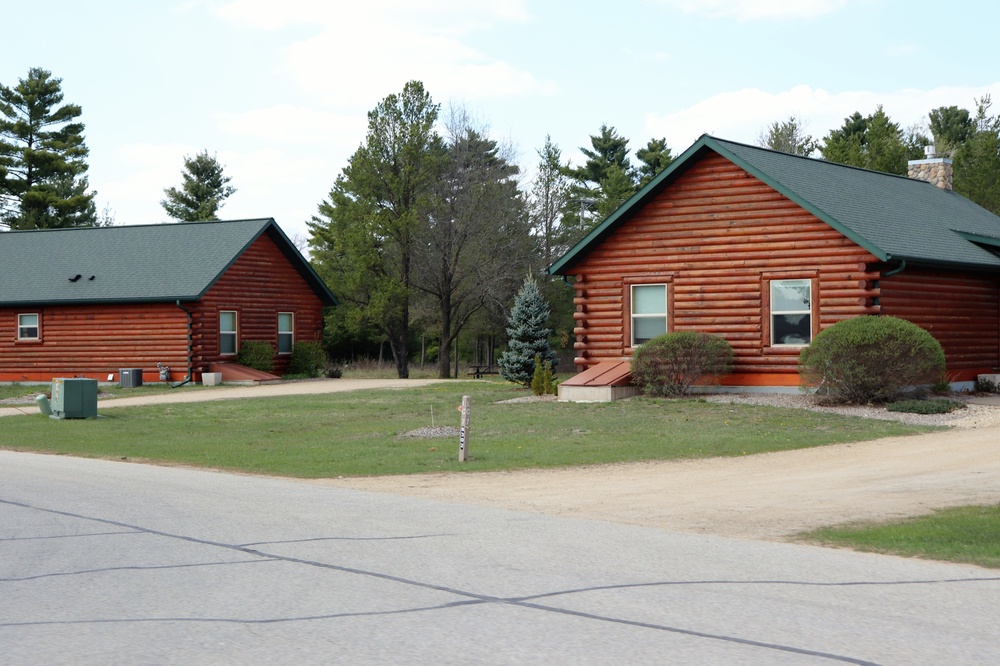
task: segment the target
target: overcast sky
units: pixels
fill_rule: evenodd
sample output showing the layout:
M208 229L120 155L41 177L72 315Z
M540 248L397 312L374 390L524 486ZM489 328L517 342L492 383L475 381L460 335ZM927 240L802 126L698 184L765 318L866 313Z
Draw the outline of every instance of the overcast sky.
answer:
M1000 3L990 0L635 0L558 2L554 0L369 0L351 2L298 0L49 0L5 5L0 82L11 87L33 67L43 67L62 79L66 101L82 105L90 156L90 180L100 209L110 207L118 224L149 224L167 220L159 203L165 187L179 184L183 157L204 150L215 153L238 190L220 211L221 218L274 217L289 236L307 236L306 224L365 135L368 110L412 79L420 79L437 103L463 105L491 127L494 137L516 145L522 167L531 172L547 133L575 164L602 122L617 128L635 150L662 136L677 155L704 133L752 144L764 126L793 114L805 120L807 131L820 138L855 111L868 115L879 104L903 126L926 122L927 110L947 104L973 109L974 99L992 93L1000 113L1000 73L995 36L1000 19Z

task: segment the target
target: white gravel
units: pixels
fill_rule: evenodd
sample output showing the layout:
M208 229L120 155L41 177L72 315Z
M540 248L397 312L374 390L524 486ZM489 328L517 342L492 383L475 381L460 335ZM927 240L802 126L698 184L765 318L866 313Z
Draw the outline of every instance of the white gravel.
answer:
M900 412L890 412L885 407L867 406L829 406L818 404L813 397L802 394L774 393L755 393L751 394L717 394L702 396L706 401L717 403L734 403L804 409L813 411L884 420L894 420L915 425L948 426L959 428L975 428L996 426L1000 425L1000 407L967 403L966 407L946 414L915 414ZM961 401L961 396L952 398Z

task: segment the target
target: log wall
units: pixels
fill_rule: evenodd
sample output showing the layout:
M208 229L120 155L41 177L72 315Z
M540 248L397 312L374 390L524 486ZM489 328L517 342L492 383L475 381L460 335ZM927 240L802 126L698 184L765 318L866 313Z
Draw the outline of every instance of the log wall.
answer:
M193 364L199 373L211 363L234 360L233 356L223 356L219 350L219 311L236 311L238 315L237 345L250 340L263 340L277 348L277 316L279 312L292 312L294 316L294 341L321 341L323 326L323 304L306 281L287 259L273 240L266 234L251 245L209 291L192 311L192 346ZM289 355L275 355L275 373L280 375L286 371L290 360Z
M0 308L0 381L47 381L55 377L85 376L105 382L111 373L117 381L120 368L142 368L144 381L158 380L157 362L163 363L179 370L186 368L187 350L187 317L175 304L152 303L148 304L120 304ZM17 314L39 313L40 341L17 341Z
M973 381L977 374L993 373L1000 365L1000 279L995 276L964 274L908 268L902 272L883 279L880 284L882 313L911 321L928 331L941 343L946 355L950 381Z
M189 356L196 381L210 363L235 359L219 353L219 310L238 311L238 340L265 340L277 348L277 316L280 311L294 313L294 341L321 340L323 325L323 303L270 237L264 234L243 253L199 302L73 305L0 308L0 381L47 381L55 377L87 376L104 382L112 372L117 382L120 368L142 368L144 381L158 381L157 362L170 366L172 381L187 375ZM40 341L17 341L17 314L38 313L41 326ZM286 371L290 359L289 355L275 355L275 374Z
M771 347L767 338L765 279L810 277L814 285L813 300L820 303L815 331L846 318L879 312L877 274L867 268L878 259L802 208L721 156L709 154L691 167L659 195L592 250L568 272L575 276L576 364L581 370L590 365L631 356L627 300L628 283L666 281L673 298L669 330L697 330L722 335L734 347L736 358L734 374L725 381L732 384L797 384L797 348Z

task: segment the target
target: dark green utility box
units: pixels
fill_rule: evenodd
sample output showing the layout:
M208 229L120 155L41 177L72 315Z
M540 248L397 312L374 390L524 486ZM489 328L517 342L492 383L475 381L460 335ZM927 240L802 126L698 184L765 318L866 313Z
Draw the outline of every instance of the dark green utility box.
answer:
M97 380L82 378L58 378L52 380L51 401L52 417L62 419L97 418L98 386Z

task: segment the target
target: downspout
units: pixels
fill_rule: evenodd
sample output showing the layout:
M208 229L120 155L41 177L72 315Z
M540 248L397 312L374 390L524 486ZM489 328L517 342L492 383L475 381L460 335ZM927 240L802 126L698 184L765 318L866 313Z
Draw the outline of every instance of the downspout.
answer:
M184 385L192 381L193 375L193 317L191 312L182 306L178 298L175 302L177 307L186 314L187 322L187 375L182 381L176 384L172 384L170 388L176 388Z
M881 279L887 278L900 273L904 271L906 267L906 259L899 259L900 263L897 268L885 273L881 277Z

